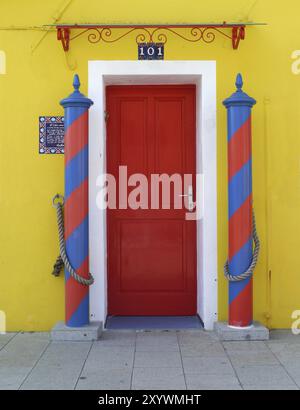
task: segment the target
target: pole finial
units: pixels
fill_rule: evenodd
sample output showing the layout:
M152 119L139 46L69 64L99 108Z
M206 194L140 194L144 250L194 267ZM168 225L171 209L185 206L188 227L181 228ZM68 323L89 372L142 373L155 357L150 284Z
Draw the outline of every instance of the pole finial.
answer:
M242 76L239 72L236 77L236 81L235 83L236 87L236 91L228 98L223 101L223 105L224 104L226 108L241 106L247 106L251 108L256 104L256 101L242 90L243 84L243 80Z
M237 74L236 81L235 85L236 85L238 91L241 91L243 86L243 81L242 76L239 72L239 74Z
M78 74L75 74L73 80L73 85L74 91L66 98L62 100L61 100L60 104L65 108L78 106L85 107L89 108L93 103L93 101L88 98L83 94L81 93L79 89L81 84L80 85L80 80Z
M74 77L73 82L73 86L75 91L79 91L80 86L80 82L78 74L75 74Z

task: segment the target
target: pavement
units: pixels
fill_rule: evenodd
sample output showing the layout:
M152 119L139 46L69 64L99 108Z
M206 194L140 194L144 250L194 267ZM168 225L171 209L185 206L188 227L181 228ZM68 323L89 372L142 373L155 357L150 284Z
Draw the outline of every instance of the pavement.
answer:
M49 333L8 333L0 336L0 389L53 390L65 389L104 390L118 389L127 390L150 390L154 389L175 390L300 390L300 335L296 336L287 330L270 331L270 341L220 342L214 332L200 330L142 331L110 330L103 332L102 339L96 342L50 342Z

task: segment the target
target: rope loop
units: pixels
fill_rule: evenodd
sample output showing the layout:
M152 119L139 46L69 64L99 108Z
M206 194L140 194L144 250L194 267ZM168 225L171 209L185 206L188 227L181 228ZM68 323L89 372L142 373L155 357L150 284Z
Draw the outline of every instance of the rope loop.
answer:
M253 254L252 261L250 265L246 271L241 274L237 275L234 275L230 274L229 268L229 264L228 259L226 262L224 266L224 274L227 280L231 282L236 282L244 280L252 276L257 263L260 249L260 242L256 227L256 223L254 211L253 209L252 214L252 230L254 245L254 249Z
M84 278L78 274L71 264L66 253L65 245L64 232L64 219L63 214L64 198L62 195L56 194L53 198L52 205L56 208L57 216L57 220L59 239L59 243L60 255L57 259L54 265L53 275L58 276L64 264L66 269L75 280L82 285L89 286L93 284L94 280L93 276L89 272L89 278Z

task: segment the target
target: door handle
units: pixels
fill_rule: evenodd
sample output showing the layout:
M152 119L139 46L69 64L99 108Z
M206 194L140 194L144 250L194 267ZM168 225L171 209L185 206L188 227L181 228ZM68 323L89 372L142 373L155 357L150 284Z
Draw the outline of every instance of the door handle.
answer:
M193 211L194 207L193 194L193 189L192 185L189 185L188 188L188 194L182 194L178 196L183 197L187 197L188 199L188 209L189 211Z

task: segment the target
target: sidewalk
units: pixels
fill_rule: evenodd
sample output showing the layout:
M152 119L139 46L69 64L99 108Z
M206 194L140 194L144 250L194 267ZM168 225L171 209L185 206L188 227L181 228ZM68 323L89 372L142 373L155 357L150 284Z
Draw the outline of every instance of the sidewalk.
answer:
M100 341L92 343L86 342L50 342L48 333L23 333L0 335L0 389L129 389L237 389L289 389L298 390L300 386L300 336L295 336L289 331L272 331L270 342L219 342L214 333L201 330L186 331L105 331Z

